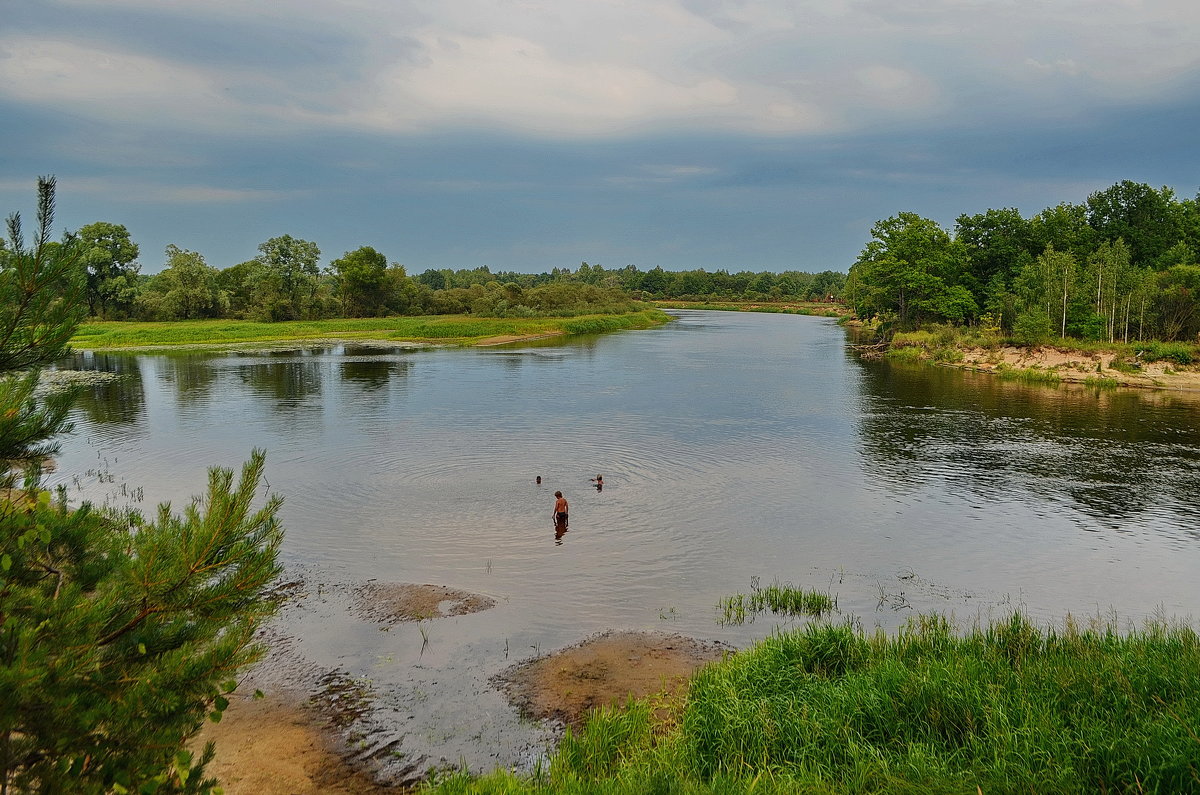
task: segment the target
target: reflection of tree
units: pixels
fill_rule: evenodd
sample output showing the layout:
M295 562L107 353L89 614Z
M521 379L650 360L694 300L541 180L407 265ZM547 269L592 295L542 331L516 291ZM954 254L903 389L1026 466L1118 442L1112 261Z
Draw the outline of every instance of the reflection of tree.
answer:
M212 355L200 353L176 354L157 356L157 373L162 380L174 384L180 404L207 403L217 379L217 371L212 365Z
M410 363L406 361L391 361L382 359L354 358L341 362L339 366L342 381L354 383L367 392L375 391L387 385L393 377L402 377L408 374Z
M1163 504L1196 505L1200 500L1200 457L1195 444L1200 438L1200 416L1193 407L1134 392L1070 387L1050 388L1003 380L994 376L876 362L862 362L862 450L868 472L891 487L911 491L929 487L968 492L972 498L990 503L1024 495L1059 504L1066 503L1094 518L1116 523Z
M145 400L143 381L137 358L131 355L86 352L74 354L59 365L66 369L114 373L120 377L87 385L81 391L75 403L75 408L85 413L89 420L97 424L127 424L137 422L144 412Z
M320 395L322 387L321 363L317 360L304 361L305 354L297 355L295 351L282 353L271 352L255 355L262 360L246 364L240 370L240 378L257 394L273 399L278 410L284 411L297 409L302 406L308 397ZM272 358L286 358L282 361L271 361Z

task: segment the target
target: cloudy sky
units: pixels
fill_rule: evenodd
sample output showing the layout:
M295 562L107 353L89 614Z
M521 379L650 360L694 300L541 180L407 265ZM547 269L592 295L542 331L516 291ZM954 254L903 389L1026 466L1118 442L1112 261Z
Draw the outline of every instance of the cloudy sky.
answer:
M1182 0L0 0L0 210L32 216L35 177L54 173L59 179L59 226L74 228L99 219L126 225L142 248L143 272L158 271L168 242L200 252L217 268L250 259L261 241L284 233L318 242L326 260L370 244L415 273L434 267L536 271L588 261L608 267L845 270L860 251L874 221L908 209L950 226L958 213L1017 206L1027 215L1126 179L1169 187L1190 198L1200 189L1200 1Z

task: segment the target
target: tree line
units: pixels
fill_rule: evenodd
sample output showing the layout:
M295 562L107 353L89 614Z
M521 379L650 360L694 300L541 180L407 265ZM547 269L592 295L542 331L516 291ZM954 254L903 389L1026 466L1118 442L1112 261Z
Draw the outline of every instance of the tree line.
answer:
M1030 343L1066 337L1097 341L1170 340L1196 339L1200 331L1200 199L1178 199L1169 187L1159 189L1126 180L1089 195L1082 204L1063 203L1026 218L1013 207L958 217L952 231L909 211L875 223L871 238L849 272L844 295L860 317L882 319L897 328L910 329L929 323L980 324Z
M373 247L363 246L321 266L321 252L316 243L284 234L263 242L254 258L221 270L210 265L202 254L172 245L166 246L164 266L158 274L142 274L138 246L124 225L98 221L83 227L74 235L78 249L77 275L84 283L88 316L108 320L163 320L229 318L274 321L432 314L471 314L498 317L525 317L632 311L641 299L724 300L814 300L839 295L846 276L841 273L772 272L640 269L632 265L614 270L583 262L578 269L560 268L537 274L471 269L429 269L414 277ZM0 242L0 264L10 254Z

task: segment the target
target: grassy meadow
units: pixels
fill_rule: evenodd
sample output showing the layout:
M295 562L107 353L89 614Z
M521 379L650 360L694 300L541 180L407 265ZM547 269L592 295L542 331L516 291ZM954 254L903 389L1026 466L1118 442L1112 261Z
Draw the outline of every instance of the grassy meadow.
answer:
M272 323L237 320L207 320L152 322L116 321L82 323L70 343L75 348L93 350L182 345L203 346L220 346L243 343L315 340L319 339L374 340L470 345L500 337L530 337L561 334L585 334L652 327L671 320L669 316L657 309L626 314L539 318L490 318L467 315L432 315L428 316L276 322Z
M817 622L767 639L695 674L683 705L671 707L645 700L596 711L580 733L568 733L545 767L524 778L504 770L482 777L448 774L426 786L435 793L998 793L1200 792L1200 638L1191 627L1156 621L1134 630L1098 620L1082 625L1069 619L1057 629L1040 629L1020 615L963 631L940 615L915 616L899 633L867 632L845 623Z

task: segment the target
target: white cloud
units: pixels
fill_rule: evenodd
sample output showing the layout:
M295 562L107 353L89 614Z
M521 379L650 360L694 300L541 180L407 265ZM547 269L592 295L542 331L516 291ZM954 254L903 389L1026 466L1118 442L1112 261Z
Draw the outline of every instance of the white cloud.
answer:
M1059 98L1077 99L1082 79L1090 96L1119 101L1143 98L1200 67L1200 3L1166 0L764 0L417 0L400 4L390 0L57 0L57 4L151 23L165 15L210 20L245 29L286 26L296 51L305 51L305 35L335 34L351 44L338 50L338 65L272 66L269 51L260 70L234 69L219 62L189 64L146 49L153 28L125 40L99 39L82 30L52 37L10 31L0 39L0 95L24 103L67 106L88 117L146 127L278 134L324 128L410 133L468 127L500 129L553 137L600 136L656 129L793 134L842 132L902 119L989 110L987 85L1007 92L1006 109L1052 105Z

